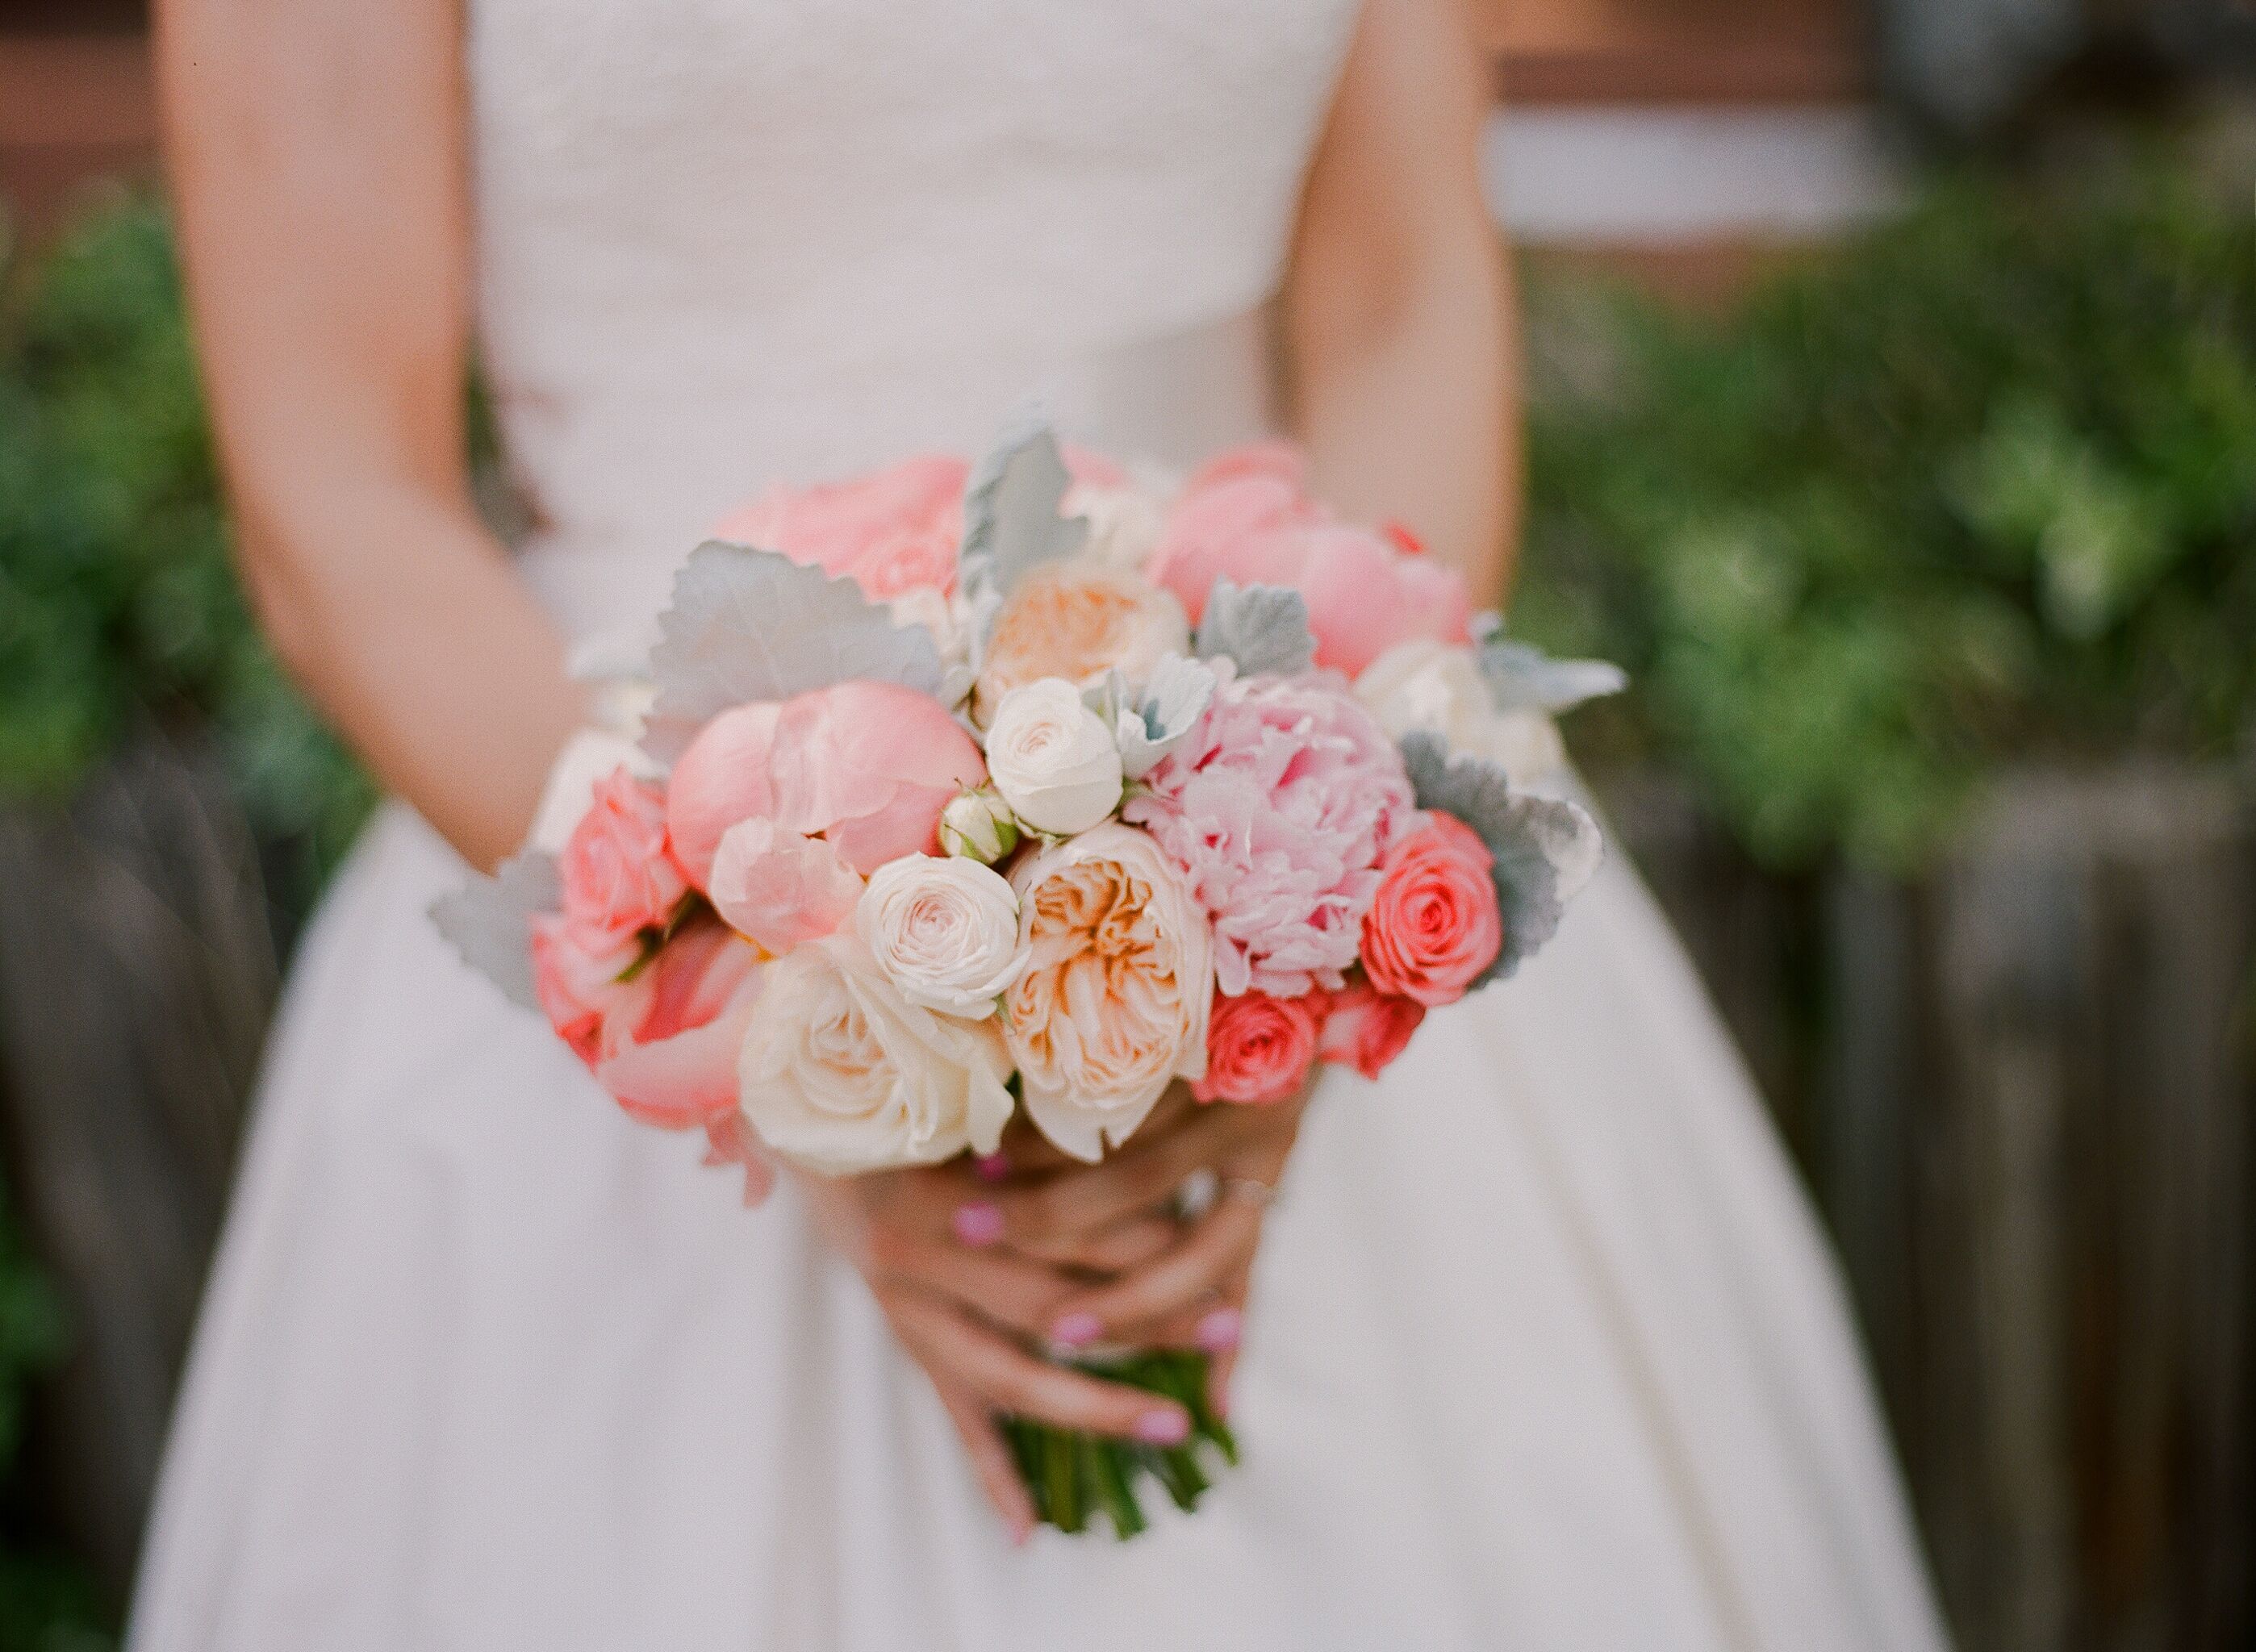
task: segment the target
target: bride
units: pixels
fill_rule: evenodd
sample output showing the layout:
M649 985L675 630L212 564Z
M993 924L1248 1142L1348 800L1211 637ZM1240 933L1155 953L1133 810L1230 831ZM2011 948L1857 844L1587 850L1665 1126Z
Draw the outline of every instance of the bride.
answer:
M131 1629L138 1652L972 1648L1936 1648L1942 1639L1832 1271L1738 1067L1652 903L1625 868L1604 872L1549 952L1509 986L1439 1015L1380 1084L1328 1079L1303 1109L1182 1109L1104 1166L983 1182L963 1169L786 1188L756 1213L681 1140L629 1125L543 1026L464 970L430 928L429 901L521 837L551 756L583 714L563 665L570 643L651 615L700 530L771 480L817 481L922 449L976 450L1031 393L1084 440L1174 464L1270 429L1306 444L1319 491L1357 517L1403 519L1489 592L1502 590L1512 500L1508 295L1474 172L1485 84L1450 0L967 0L914 6L877 0L166 0L158 39L183 243L247 578L272 642L391 792L305 942L172 1440ZM1199 1510L1127 1544L1033 1531L993 1413L1167 1439L1180 1410L1037 1359L1044 1340L1176 1335L1212 1347L1247 1458ZM475 346L533 526L513 559L483 528L465 478L462 385ZM1170 1199L1202 1167L1230 1191L1188 1227Z

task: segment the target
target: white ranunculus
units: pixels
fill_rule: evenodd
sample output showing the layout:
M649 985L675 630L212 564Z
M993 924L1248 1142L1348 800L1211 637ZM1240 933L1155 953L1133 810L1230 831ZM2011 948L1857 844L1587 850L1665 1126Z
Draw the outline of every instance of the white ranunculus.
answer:
M1122 759L1110 728L1083 700L1078 686L1061 678L1047 678L1013 689L1003 698L988 732L986 758L991 781L1021 821L1039 831L1062 837L1086 830L1108 819L1120 801L1124 780Z
M878 868L855 910L855 925L868 951L909 1002L948 1015L979 1020L995 1013L999 997L1024 974L1032 953L1020 940L1017 896L1006 880L977 860L909 855Z
M1392 647L1364 669L1354 685L1357 698L1391 736L1399 739L1415 729L1440 735L1453 751L1486 758L1499 763L1515 785L1528 785L1556 771L1564 763L1563 746L1552 719L1534 710L1498 711L1471 650L1430 640L1414 640Z
M1014 1107L1006 1083L1012 1065L994 1022L968 1022L940 1015L905 999L853 929L805 943L769 965L742 1044L738 1067L743 1113L762 1141L784 1158L818 1173L842 1176L941 1162L967 1149L992 1153Z

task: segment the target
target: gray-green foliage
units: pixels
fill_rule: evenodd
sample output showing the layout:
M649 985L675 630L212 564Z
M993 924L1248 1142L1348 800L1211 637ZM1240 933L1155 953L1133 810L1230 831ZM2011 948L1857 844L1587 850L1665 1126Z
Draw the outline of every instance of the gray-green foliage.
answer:
M2215 188L2151 156L2045 181L2001 175L1947 179L1901 219L1768 285L1720 319L1552 290L1540 299L1528 586L1514 612L1514 631L1625 664L1634 685L1623 705L1583 713L1577 732L1631 744L1688 770L1748 846L1773 861L1796 862L1838 847L1867 862L1903 868L1931 850L1986 767L2007 758L2080 760L2140 750L2206 759L2232 753L2256 705L2256 228L2245 188Z

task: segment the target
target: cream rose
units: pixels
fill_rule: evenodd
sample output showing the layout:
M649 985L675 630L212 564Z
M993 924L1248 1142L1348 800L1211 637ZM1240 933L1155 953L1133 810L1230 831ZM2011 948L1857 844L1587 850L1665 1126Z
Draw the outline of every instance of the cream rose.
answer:
M1473 653L1463 646L1422 639L1399 643L1375 659L1355 681L1355 694L1389 735L1398 739L1415 729L1439 735L1453 750L1499 763L1515 784L1526 785L1556 771L1565 760L1562 743L1552 719L1534 709L1498 712Z
M911 855L889 863L874 872L855 910L856 930L885 975L910 1002L952 1016L977 1019L994 1014L999 997L1022 976L1031 955L1019 937L1018 897L1005 879L976 860Z
M986 760L991 780L1020 821L1040 831L1059 836L1085 831L1106 819L1119 804L1124 781L1122 758L1110 728L1084 701L1075 683L1053 677L1012 689L1004 699L988 734Z
M1189 653L1189 625L1181 604L1174 594L1135 573L1098 566L1084 556L1040 567L1026 576L998 613L988 636L973 698L975 718L990 723L1012 689L1055 677L1088 688L1114 669L1139 684L1164 655Z
M764 1142L782 1157L821 1174L847 1175L944 1161L968 1148L992 1153L1013 1107L1006 1083L1011 1064L992 1022L970 1023L940 1016L904 998L857 933L849 929L801 945L769 966L744 1037L738 1066L743 1114Z
M1100 826L1021 862L1012 880L1020 897L1020 933L1032 955L1027 971L1005 997L1005 1036L1029 1114L1048 1140L1074 1156L1095 1161L1109 1141L1117 1147L1139 1125L1173 1079L1203 1076L1213 981L1209 926L1179 875L1147 834L1117 824Z

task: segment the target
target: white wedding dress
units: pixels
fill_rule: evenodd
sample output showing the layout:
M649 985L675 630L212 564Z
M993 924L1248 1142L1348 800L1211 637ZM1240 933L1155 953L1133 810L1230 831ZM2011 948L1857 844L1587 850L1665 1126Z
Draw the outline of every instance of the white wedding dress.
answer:
M862 1652L1537 1648L1541 1652L1927 1652L1942 1640L1835 1275L1733 1053L1646 893L1618 862L1581 898L1557 943L1513 982L1436 1016L1382 1083L1326 1079L1265 1241L1235 1402L1247 1459L1199 1511L1127 1545L1048 1533L1015 1551L977 1493L940 1407L849 1268L825 1254L788 1191L751 1213L692 1141L629 1124L541 1024L456 962L425 915L464 869L427 826L396 804L377 818L311 931L289 993L170 1452L131 1631L137 1652ZM1178 463L1262 427L1269 370L1261 309L1278 285L1300 183L1353 22L1345 0L469 0L467 21L483 343L506 443L539 518L525 572L576 636L649 615L699 529L772 478L819 479L932 446L976 450L1030 394L1092 443Z

